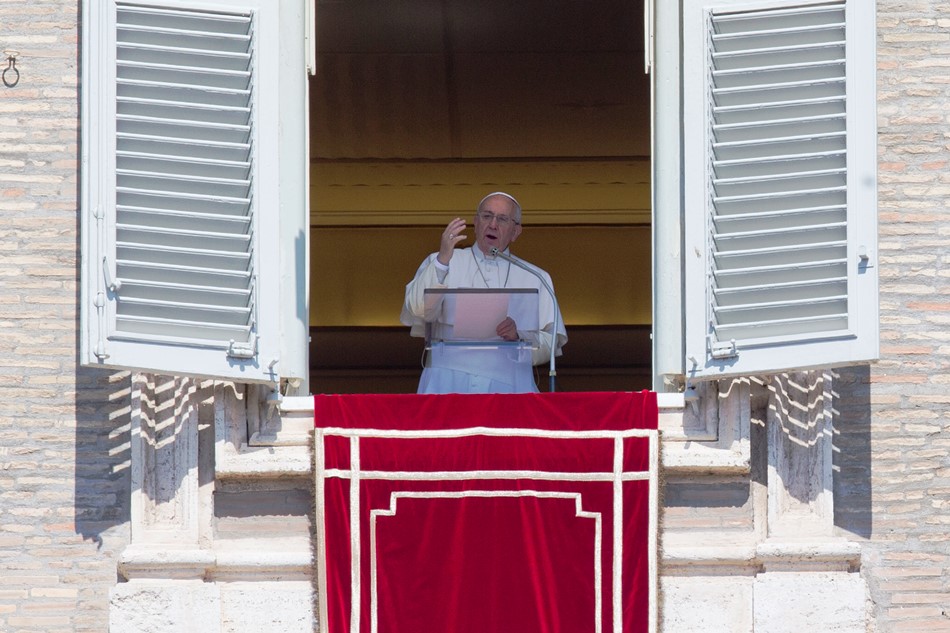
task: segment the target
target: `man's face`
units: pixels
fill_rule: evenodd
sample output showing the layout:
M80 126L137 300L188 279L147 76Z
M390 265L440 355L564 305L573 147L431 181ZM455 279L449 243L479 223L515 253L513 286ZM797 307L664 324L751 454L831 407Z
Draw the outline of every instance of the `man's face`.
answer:
M474 224L477 244L484 254L488 255L493 247L503 251L520 235L522 229L521 225L515 222L514 211L514 205L511 200L503 196L492 196L483 202L475 217ZM508 218L507 222L499 221L499 218ZM491 214L487 220L482 217Z

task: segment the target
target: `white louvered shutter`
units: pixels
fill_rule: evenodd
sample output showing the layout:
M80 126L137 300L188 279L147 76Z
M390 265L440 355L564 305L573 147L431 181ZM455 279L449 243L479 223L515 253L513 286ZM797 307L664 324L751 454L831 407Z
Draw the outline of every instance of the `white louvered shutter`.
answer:
M878 355L878 326L876 240L874 34L873 7L853 2L791 3L688 2L684 11L684 123L686 375L695 378L762 373L869 361Z
M294 90L283 110L278 110L282 67L303 68L302 35L298 60L281 59L279 47L283 34L278 2L190 2L96 2L86 11L84 133L83 362L92 365L275 383L281 375L281 224L306 215L303 206L304 180L291 192L279 176L281 160L289 156L305 162L305 138L288 150L279 131L280 115L302 118L305 111ZM297 215L286 209L292 199L300 208Z

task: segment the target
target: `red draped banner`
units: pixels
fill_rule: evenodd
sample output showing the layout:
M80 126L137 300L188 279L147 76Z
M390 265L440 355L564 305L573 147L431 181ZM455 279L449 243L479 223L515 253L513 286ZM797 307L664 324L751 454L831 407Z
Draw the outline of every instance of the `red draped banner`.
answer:
M657 405L654 392L457 395L315 395L315 460L320 633L650 633L656 629Z

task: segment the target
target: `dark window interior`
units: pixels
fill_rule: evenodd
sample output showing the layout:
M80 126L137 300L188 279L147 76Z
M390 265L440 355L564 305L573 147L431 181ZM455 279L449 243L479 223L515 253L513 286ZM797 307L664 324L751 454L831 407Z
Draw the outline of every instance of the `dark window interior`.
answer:
M552 273L570 339L558 364L559 391L632 390L651 388L650 119L649 77L643 71L643 0L319 0L317 7L317 73L311 80L311 391L315 393L396 393L416 391L423 345L397 323L404 288L425 256L436 249L442 226L454 216L472 217L477 200L490 191L505 190L517 196L525 208L525 232L512 250ZM547 365L538 367L538 387L547 389Z

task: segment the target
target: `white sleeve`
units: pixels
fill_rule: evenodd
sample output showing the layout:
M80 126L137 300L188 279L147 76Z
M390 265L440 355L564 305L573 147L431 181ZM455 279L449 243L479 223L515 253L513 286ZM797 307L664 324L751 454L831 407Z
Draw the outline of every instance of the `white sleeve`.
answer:
M444 287L444 281L448 271L448 267L443 266L435 259L437 254L433 253L422 262L414 277L406 286L405 297L400 317L400 322L412 328L411 334L415 336L422 336L426 314L432 312L434 306L426 306L424 291L428 288Z

